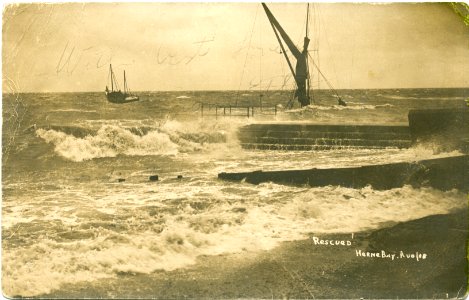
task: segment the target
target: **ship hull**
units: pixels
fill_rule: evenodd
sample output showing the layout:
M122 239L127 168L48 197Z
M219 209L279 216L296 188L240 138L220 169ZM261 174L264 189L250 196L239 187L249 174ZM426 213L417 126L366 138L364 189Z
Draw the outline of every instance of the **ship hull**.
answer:
M106 93L107 100L112 103L120 104L132 102L139 101L139 97L122 93L123 92L110 92Z

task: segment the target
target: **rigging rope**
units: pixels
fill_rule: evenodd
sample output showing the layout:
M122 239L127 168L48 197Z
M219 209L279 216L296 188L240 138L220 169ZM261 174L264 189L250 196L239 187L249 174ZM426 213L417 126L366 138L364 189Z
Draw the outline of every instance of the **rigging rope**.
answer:
M320 8L316 9L316 4L313 4L313 10L314 30L314 42L313 42L315 53L315 58L317 62L317 65L320 66L319 55L319 51L320 31L320 26L319 9ZM317 77L317 89L320 89L320 77L318 72Z
M120 87L113 71L111 67L110 68L110 74L112 83L110 84L114 85L115 89L115 91L120 91Z
M110 81L110 78L111 74L112 73L108 72L107 84L109 85Z
M239 98L239 94L241 87L242 81L243 79L246 66L248 57L249 51L251 47L251 43L255 25L256 23L259 8L259 4L258 3L256 10L256 12L253 24L249 41L248 48L246 54L241 77L238 89L236 96L235 104L237 107Z
M314 94L311 90L311 75L309 71L309 64L308 59L306 59L307 75L307 95L308 99L310 99L312 98L313 103L315 103ZM306 38L308 38L309 19L310 8L308 2L307 6L306 21ZM307 102L311 103L311 101L310 100ZM310 93L311 91L311 96L313 97L310 97Z
M321 71L314 61L309 53L307 54L310 56L314 66L316 67L319 73L323 78L324 80L332 91L334 92L336 96L340 98L340 97L337 91L327 79L323 73Z
M332 56L330 54L329 56L329 60L332 61L333 68L336 80L338 80L337 72L336 69L334 60ZM324 32L326 41L328 45L329 51L331 48L330 43L328 37L326 27L324 26ZM321 21L324 25L324 19L323 20L322 15L319 15L320 19L320 23ZM320 12L320 8L318 5L318 12ZM318 70L319 72L319 67ZM327 80L326 81L327 83Z
M281 48L282 53L283 53L285 58L287 62L291 72L293 76L295 76L295 72L288 57L287 52L286 52L282 42L276 28L275 27L272 23L273 22L270 22L271 26L272 26L273 30Z

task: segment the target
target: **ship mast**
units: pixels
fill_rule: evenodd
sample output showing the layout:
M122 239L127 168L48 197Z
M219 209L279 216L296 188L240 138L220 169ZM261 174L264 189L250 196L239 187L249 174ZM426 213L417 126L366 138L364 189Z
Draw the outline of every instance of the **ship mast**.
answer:
M111 84L111 92L115 91L114 90L113 88L114 86L114 82L113 75L112 66L110 63L110 68Z
M307 94L307 98L310 99L310 86L311 88L310 81L309 65L308 60L308 55L306 55L307 76L307 79L306 84L307 82L306 90ZM309 40L308 36L309 18L309 2L307 5L307 9L306 26L306 31L305 29L306 35L305 40L307 39Z
M127 85L125 71L124 69L124 92L126 95L127 91Z
M114 87L116 87L116 91L120 90L120 89L119 85L112 68L112 66L110 63L110 67L109 72L110 72L111 88L111 92L114 92Z
M262 5L268 18L288 64L296 83L297 87L295 94L295 98L297 97L302 106L310 105L309 90L309 75L307 59L308 59L308 51L309 39L307 35L304 39L303 51L299 50L268 8L264 2ZM295 71L287 55L280 37L281 37L297 61Z

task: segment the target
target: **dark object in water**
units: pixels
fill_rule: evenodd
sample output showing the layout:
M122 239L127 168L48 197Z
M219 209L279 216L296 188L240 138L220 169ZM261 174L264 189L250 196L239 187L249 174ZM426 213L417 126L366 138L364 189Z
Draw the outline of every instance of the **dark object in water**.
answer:
M339 97L338 98L338 104L341 106L347 106L346 102Z
M244 213L246 212L246 208L242 207L236 207L234 208L230 211L240 213Z
M239 173L221 173L217 175L219 179L235 181L239 181L244 180L249 183L256 184L264 182L272 182L284 184L301 185L306 184L315 187L331 185L355 188L360 188L370 185L374 188L379 190L383 190L395 188L408 184L415 187L428 186L442 190L450 190L454 188L464 191L469 191L469 155L457 156L426 160L415 162L405 162L344 168L316 169L303 170L271 171L267 172L259 171Z
M158 181L159 179L158 175L151 175L149 178L150 181Z
M125 179L123 178L118 178L118 180L116 181L121 182L125 182Z
M178 175L177 178L178 179L182 179L184 177L182 175Z
M105 93L107 98L109 102L120 104L125 103L134 102L139 100L139 97L135 95L131 94L130 90L127 86L125 71L124 69L124 90L123 94L119 88L119 86L112 69L112 65L110 65L109 73L110 77L111 85L111 90L109 90L108 86L106 86ZM113 90L115 86L116 90Z

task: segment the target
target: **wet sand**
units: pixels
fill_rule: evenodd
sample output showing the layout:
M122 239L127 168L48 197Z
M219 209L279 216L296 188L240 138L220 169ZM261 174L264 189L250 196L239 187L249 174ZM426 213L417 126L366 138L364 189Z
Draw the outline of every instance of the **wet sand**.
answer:
M399 223L379 230L350 234L311 234L309 239L284 243L273 250L253 253L249 252L227 255L200 257L195 265L188 268L167 272L162 271L149 274L119 274L116 278L63 286L61 289L39 297L52 298L225 298L392 298L448 298L461 297L466 293L467 281L467 255L468 211L464 210L445 215L437 215L403 223ZM325 245L321 243L338 241L339 245Z

